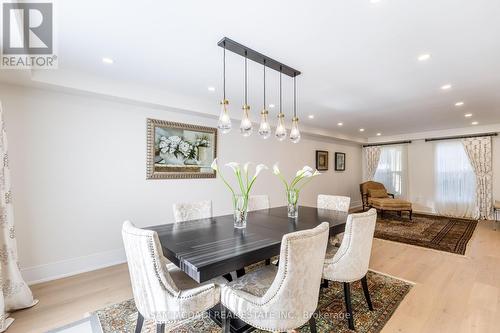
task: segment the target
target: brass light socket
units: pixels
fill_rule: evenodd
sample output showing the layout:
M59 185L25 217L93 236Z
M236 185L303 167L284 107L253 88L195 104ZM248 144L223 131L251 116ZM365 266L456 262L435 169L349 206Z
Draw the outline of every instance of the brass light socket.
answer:
M261 115L268 115L269 111L268 113L268 110L264 109L261 111Z
M292 122L298 122L299 120L299 118L297 117L293 117L292 120Z
M219 103L222 105L228 105L229 103L230 102L226 99L223 100Z
M244 104L242 108L244 110L250 110L250 105Z
M280 118L284 118L285 117L284 113L280 112L281 113L278 113L277 117Z

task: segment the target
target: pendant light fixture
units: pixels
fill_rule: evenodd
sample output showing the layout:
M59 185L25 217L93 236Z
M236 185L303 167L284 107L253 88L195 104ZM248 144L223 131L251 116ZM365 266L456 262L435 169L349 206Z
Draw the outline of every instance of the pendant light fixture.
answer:
M282 111L282 69L280 65L280 77L279 86L280 90L279 95L280 102L278 118L278 122L275 134L275 137L280 141L282 141L286 139L287 133L284 123L284 116L285 116Z
M247 137L251 135L252 133L252 123L249 118L249 113L250 107L247 102L247 53L245 50L245 72L244 77L245 81L244 86L244 104L242 108L243 110L243 117L241 121L240 127L240 131L243 136Z
M288 134L285 124L285 115L283 111L282 86L282 75L284 74L294 79L294 88L293 115L290 136L290 140L294 143L298 143L301 138L298 121L296 100L297 96L296 85L296 78L301 72L285 64L275 60L265 55L226 37L224 37L216 44L223 48L223 99L220 106L222 106L219 118L218 127L223 134L228 133L231 129L231 120L229 116L229 103L226 97L226 64L225 60L226 49L244 58L244 103L242 107L243 113L240 125L240 132L243 136L247 137L251 135L253 131L253 125L250 118L250 107L248 103L248 59L263 65L263 107L260 113L260 124L258 130L258 135L264 139L268 139L273 133L272 129L269 122L269 112L266 107L266 73L267 69L271 69L275 71L279 71L279 112L277 116L278 120L274 135L279 141L283 141L287 138Z
M261 120L259 130L258 132L260 136L264 139L266 139L270 137L271 133L271 129L270 125L268 121L268 111L266 108L266 66L265 61L264 59L263 70L263 108L261 112Z
M293 143L297 143L300 141L301 135L299 130L299 126L298 124L299 120L297 116L296 109L296 77L295 75L293 79L294 81L294 107L293 105L294 110L294 114L292 120L292 125L290 135L290 139Z
M221 109L218 122L218 127L221 131L224 134L228 133L231 129L232 126L230 117L229 116L229 102L226 98L226 69L225 71L226 65L226 57L225 59L226 45L224 40L223 45L223 99L220 104L221 104Z

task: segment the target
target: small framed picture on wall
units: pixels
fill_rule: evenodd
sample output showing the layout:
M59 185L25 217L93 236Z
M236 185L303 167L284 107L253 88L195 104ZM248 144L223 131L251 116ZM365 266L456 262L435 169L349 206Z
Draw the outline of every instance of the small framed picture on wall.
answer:
M327 171L328 169L328 151L324 151L318 150L316 152L316 169L319 171Z
M346 154L341 152L336 152L335 155L335 171L345 171L346 158Z

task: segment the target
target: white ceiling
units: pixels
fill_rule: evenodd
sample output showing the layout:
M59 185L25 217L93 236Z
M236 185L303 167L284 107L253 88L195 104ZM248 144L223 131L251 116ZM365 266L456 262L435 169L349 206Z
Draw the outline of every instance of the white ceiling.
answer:
M59 70L34 72L32 80L130 98L201 112L218 114L221 95L222 49L215 45L224 35L302 71L298 81L299 116L303 125L351 137L373 137L378 131L385 135L464 127L477 120L481 125L500 123L500 0L383 0L372 4L370 0L282 1L127 1L66 0L57 2L57 16ZM243 87L243 58L227 52L228 92L233 117L240 118ZM249 63L249 94L254 122L262 106L262 66ZM268 103L278 104L278 74L268 72ZM291 118L292 81L284 75L284 112ZM425 63L416 60L421 53L431 53L431 59ZM17 75L16 71L3 71L1 77L5 79ZM102 57L114 58L114 65L102 64ZM447 83L453 84L452 90L442 91L439 87ZM460 108L453 106L459 100L466 104ZM474 113L472 118L464 119L464 113ZM216 92L209 92L207 86L215 86ZM308 114L314 114L314 120L308 119Z

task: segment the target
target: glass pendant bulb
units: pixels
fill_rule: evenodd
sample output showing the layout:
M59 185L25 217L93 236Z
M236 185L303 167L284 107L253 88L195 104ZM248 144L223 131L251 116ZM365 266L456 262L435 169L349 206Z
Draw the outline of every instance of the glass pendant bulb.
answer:
M261 121L258 133L264 139L266 139L270 137L271 133L271 129L270 125L268 121L268 111L265 109L264 108L261 112Z
M240 127L240 131L243 136L247 137L251 135L252 133L252 123L249 118L249 114L250 106L246 104L243 107L243 117L241 121Z
M296 117L295 116L292 120L292 125L290 135L290 139L293 143L297 143L300 141L301 135L299 129L298 120L300 120Z
M229 106L229 102L226 98L220 103L221 105L221 111L219 116L218 127L221 131L224 134L228 133L231 129L232 126L230 117L229 116L229 110L228 104Z
M284 123L284 114L280 112L278 115L278 122L275 134L276 138L280 141L282 141L286 139L287 133Z

